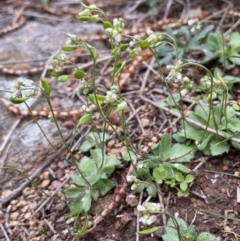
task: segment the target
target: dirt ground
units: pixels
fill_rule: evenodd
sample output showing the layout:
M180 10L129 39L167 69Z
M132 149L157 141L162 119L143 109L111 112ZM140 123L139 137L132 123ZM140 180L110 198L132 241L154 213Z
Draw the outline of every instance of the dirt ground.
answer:
M0 213L0 241L19 241L23 240L40 241L68 241L72 240L129 241L137 240L144 241L162 241L163 228L152 235L137 237L136 233L139 226L137 215L136 205L132 205L125 199L133 192L128 188L126 196L123 196L120 207L103 219L102 222L81 238L74 237L73 233L81 229L82 219L78 228L69 215L69 201L64 194L64 190L71 185L70 175L75 169L68 159L58 157L45 140L34 122L9 113L0 101L1 116L0 121L0 167L12 166L28 175L36 174L34 181L38 186L52 194L53 198L49 198L31 185L21 186L25 184L22 175L15 171L5 169L0 172L0 196L1 200ZM199 163L203 164L193 173L195 179L190 189L190 198L177 198L177 191L166 186L161 186L162 197L169 213L173 215L177 214L187 222L195 225L197 232L209 232L216 235L219 240L240 240L240 205L237 200L240 181L240 151L232 149L229 153L221 156L204 158L200 155L188 165L193 170ZM77 21L74 16L68 13L61 15L44 11L36 5L31 8L22 8L21 1L4 0L0 4L0 31L11 25L16 14L23 14L27 20L26 24L14 31L0 34L0 64L5 66L9 64L16 69L27 69L38 66L50 58L52 54L56 52L66 39L64 32L80 35L100 34L102 31L99 24L83 24ZM197 0L187 1L182 4L178 1L173 1L171 6L167 0L157 1L156 5L152 10L146 3L139 4L135 1L125 1L123 5L116 6L110 5L111 1L103 1L104 9L110 14L124 13L126 25L132 27L143 22L152 22L164 18L178 18L185 16L187 8L205 10L213 12L208 19L218 24L221 20L222 15L214 15L220 10L228 7L236 11L240 11L240 0L226 2L217 0L205 2ZM141 72L132 78L124 91L126 97L136 111L139 107L138 117L148 123L144 127L144 134L139 125L137 118L133 118L128 124L133 142L137 147L138 143L147 144L147 139L157 133L164 120L162 114L158 109L139 98L139 92L146 69L143 68ZM82 105L82 100L73 94L77 86L76 81L71 81L66 85L61 83L53 82L53 102L56 107L64 109L77 108ZM94 203L92 208L88 215L90 228L95 216L99 214L113 199L116 194L112 191ZM40 119L40 123L49 135L50 139L59 150L63 145L53 124L48 120ZM150 73L146 87L146 97L158 99L164 98L161 94L155 93L150 90L161 88L154 75ZM122 186L129 163L125 163L113 173L112 179L117 186ZM2 73L0 68L0 90L12 87L18 76ZM78 161L83 155L77 150L89 130L85 128L80 128L74 141L76 145L74 151L75 157ZM67 7L75 11L79 7L78 3L72 4L68 1L56 1L50 1L50 6L54 9L59 9ZM109 72L104 60L99 66L99 81L103 84L109 84ZM59 122L66 138L72 135L72 126L77 123L76 119ZM118 156L122 147L120 142L115 140L107 146L107 152ZM227 16L222 23L222 28L228 30L240 18ZM108 47L108 43L103 41L93 43L104 58ZM41 72L33 75L22 75L38 83ZM88 56L79 56L79 63L86 64L89 60ZM240 77L240 68L236 67L229 71L236 76ZM44 104L41 99L34 103L33 108L41 108ZM163 224L163 220L160 214L154 226ZM139 194L136 194L135 203L139 202ZM60 152L66 156L66 152L63 147ZM240 85L236 85L236 95L238 91ZM127 111L128 116L135 111ZM147 195L143 194L142 200L146 199ZM34 1L35 5L43 1ZM103 123L99 122L99 130ZM172 116L168 115L169 119L173 120ZM0 92L1 97L6 96ZM240 30L239 26L234 30ZM96 5L101 2L95 1Z

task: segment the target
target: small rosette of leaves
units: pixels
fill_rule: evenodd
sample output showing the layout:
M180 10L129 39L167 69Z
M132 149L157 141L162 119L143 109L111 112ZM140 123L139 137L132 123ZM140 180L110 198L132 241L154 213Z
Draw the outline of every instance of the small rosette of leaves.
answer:
M166 232L162 237L163 241L182 241L180 240L189 241L215 241L216 237L210 233L204 232L198 235L193 225L188 226L184 220L180 218L176 217L174 218L169 218L168 222L167 223Z
M72 217L89 211L91 207L92 200L97 200L100 195L105 195L114 185L113 181L110 180L109 177L114 171L116 166L120 164L120 162L117 158L113 156L109 156L104 153L103 154L101 149L98 148L90 151L92 158L84 156L80 161L78 167L82 174L83 174L84 178L79 174L74 174L72 177L75 187L68 188L65 192L68 197L73 199L70 206L70 210Z
M189 195L188 188L188 184L192 182L194 178L190 173L189 175L190 170L183 162L188 162L193 158L194 154L192 150L194 146L189 146L181 144L172 144L172 140L170 134L165 133L162 137L160 142L152 147L153 151L153 155L148 159L143 160L138 164L137 171L138 175L151 185L145 183L137 182L134 183L135 191L142 191L145 187L150 196L156 196L156 190L152 187L156 184L153 183L161 184L165 183L166 184L173 188L179 186L179 190L178 195L181 196L186 197Z
M210 155L215 156L223 154L228 152L231 146L240 149L240 144L233 141L227 139L233 136L236 138L240 138L239 131L240 133L240 120L236 117L235 110L231 107L227 107L226 111L227 116L223 116L223 108L222 104L217 104L219 105L214 106L210 113L210 118L208 122L210 108L206 105L202 106L198 105L195 109L189 116L189 118L207 127L207 126L218 131L226 136L225 139L214 133L207 132L203 129L195 128L187 123L182 123L180 131L173 135L175 140L181 143L194 143L194 145L197 145L198 150L202 151L206 155Z

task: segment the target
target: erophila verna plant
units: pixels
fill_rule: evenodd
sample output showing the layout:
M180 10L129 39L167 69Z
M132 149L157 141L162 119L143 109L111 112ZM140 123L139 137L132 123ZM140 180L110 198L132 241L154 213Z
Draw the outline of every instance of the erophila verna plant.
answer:
M107 132L107 127L111 127L116 137L120 140L127 150L123 157L125 161L133 162L138 153L131 140L124 113L128 105L127 100L121 93L120 79L128 59L136 57L145 49L150 49L156 60L160 78L159 82L165 85L169 93L167 100L164 104L168 106L182 117L182 122L180 131L174 134L175 143L170 134L165 133L159 142L152 146L152 152L137 163L133 174L127 177L127 181L132 183L131 189L136 192L147 191L152 198L159 194L158 185L166 185L176 191L179 197L189 197L189 185L194 181L194 177L187 165L194 157L195 151L199 150L208 155L218 155L229 150L230 145L238 147L231 140L232 135L236 136L239 130L234 124L240 125L229 100L228 87L237 81L233 80L228 84L220 72L214 75L204 66L179 58L187 53L187 49L180 49L175 36L162 32L158 33L148 29L146 38L142 39L138 36L127 36L123 34L124 23L121 18L109 21L103 10L99 9L94 5L87 6L83 4L85 10L77 14L77 19L86 23L98 22L102 23L103 28L109 39L111 50L113 70L111 74L111 86L107 88L97 82L97 66L98 54L97 49L78 36L68 33L66 43L61 47L64 52L72 52L82 47L89 53L93 63L92 71L86 72L74 63L75 68L71 74L65 74L63 67L71 62L70 58L64 53L58 55L48 63L52 69L51 76L57 78L59 82L67 82L71 77L79 81L78 91L86 98L86 105L82 106L83 114L78 123L77 127L89 124L93 126L94 131L89 134L86 141L78 148L83 153L89 153L76 162L70 147L65 141L63 137L51 104L51 87L47 79L41 78L41 86L35 85L32 81L24 80L19 80L11 93L9 100L15 104L24 103L30 98L34 97L40 92L45 97L51 111L51 119L57 125L60 136L70 154L73 163L76 167L76 173L72 175L73 184L65 192L70 199L70 210L72 216L85 215L91 207L92 200L97 200L100 195L105 195L114 185L110 176L121 162L116 157L108 155L105 150L105 144L110 138ZM189 118L202 126L202 130L189 123L184 114L184 98L195 89L196 84L187 71L194 67L203 69L206 75L200 90L206 91L205 104L200 103L195 107L195 111L190 114ZM166 233L163 237L164 240L178 240L195 241L207 240L201 237L213 237L208 234L197 235L193 226L188 227L183 220L170 218L167 225ZM160 209L158 203L148 202L137 208L142 214L140 221L145 225L151 225L156 220L156 216L166 211ZM176 51L176 61L172 64L167 65L168 75L164 75L158 60L157 49L166 48L166 44ZM197 37L191 39L190 32L182 27L181 33L186 37L189 49L196 47L196 43L204 39L204 34L208 34L212 26L204 28L203 32L197 31ZM122 131L120 134L108 119L111 112L117 113L121 123ZM97 120L94 115L98 112L103 121L102 132L98 134L96 127ZM215 93L216 89L220 101L219 105L214 105ZM156 227L141 234L149 234L161 228ZM208 132L208 126L216 130L215 134ZM228 139L227 140L218 135L219 132L224 133ZM171 93L173 83L176 88L176 93ZM238 104L234 102L236 111ZM201 26L196 21L196 27Z

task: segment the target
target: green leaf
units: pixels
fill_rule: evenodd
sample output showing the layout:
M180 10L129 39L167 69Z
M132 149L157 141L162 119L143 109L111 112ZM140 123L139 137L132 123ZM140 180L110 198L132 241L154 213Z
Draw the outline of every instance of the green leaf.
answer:
M122 156L123 160L126 161L134 161L136 158L136 154L132 151L128 151L130 152L126 151Z
M213 30L214 26L215 25L210 25L206 27L198 33L190 40L189 45L194 45L198 41L204 38Z
M117 113L121 111L124 111L126 109L127 105L126 101L122 101L122 102L118 104L114 111L116 112L114 113Z
M167 176L166 177L167 179L171 179L174 178L175 174L175 173L172 167L172 164L168 163L163 163L162 166L163 166L165 171L167 172Z
M141 49L144 49L149 47L150 45L150 43L148 39L144 39L146 40L143 40L140 44Z
M61 49L64 51L68 52L75 51L78 47L74 45L65 45L61 46Z
M99 180L96 184L95 183L93 187L96 189L98 189L100 191L101 195L104 195L114 187L114 183L111 180L107 179L103 179Z
M180 197L188 197L189 195L189 194L188 190L184 191L180 189L177 194L179 198Z
M80 151L82 152L86 152L90 150L91 148L95 146L95 144L90 142L87 140L85 140L79 148Z
M80 119L78 123L78 126L84 125L88 123L92 120L92 114L88 113L86 114L84 114Z
M106 97L102 95L89 94L88 97L91 102L96 106L97 106L97 102L100 106L101 102L105 101Z
M169 133L164 133L161 139L160 144L160 148L161 152L160 153L160 157L161 161L164 161L168 159L169 157L169 153L172 143L171 138Z
M188 184L184 182L180 183L180 189L185 192L187 190L188 186Z
M188 241L194 241L195 240L197 236L197 231L196 233L195 226L194 225L190 225L189 227L188 225L186 236L189 237L185 240Z
M58 81L61 82L65 82L69 79L70 75L62 75L58 77Z
M88 191L81 200L81 209L85 212L87 213L90 209L91 207L92 198L91 197L90 191Z
M169 158L175 162L188 162L194 157L193 148L192 146L188 146L181 144L176 144L171 148Z
M79 186L84 187L86 186L86 184L83 178L78 174L73 174L71 177L74 183Z
M240 110L240 106L237 104L233 104L232 106L235 110L239 111Z
M84 22L93 23L99 20L99 18L93 15L77 15L77 19Z
M94 61L96 61L98 57L98 56L97 52L95 48L89 45L88 44L88 49Z
M141 235L148 235L153 233L159 230L161 228L159 227L153 227L148 229L147 229L137 232Z
M41 83L45 93L48 95L49 95L51 91L51 87L49 83L46 79L42 78L41 79Z
M73 200L71 203L70 208L70 212L72 216L77 216L81 213L83 212L81 205L82 205L82 200L80 199L75 199L77 200Z
M153 176L156 182L156 183L161 184L162 184L164 178L166 178L167 174L167 173L163 166L159 166L161 167L154 168L153 172Z
M203 233L200 233L197 237L196 241L215 241L216 240L216 236L215 236L211 234L206 232L201 232Z
M99 195L99 190L96 190L92 188L91 191L91 197L96 201L98 199Z
M180 233L183 233L187 231L187 227L188 228L186 223L183 219L175 217L176 218L169 218L168 223L167 221L166 233L176 234L178 237L178 231L177 229L179 228Z
M24 102L28 99L28 97L20 98L21 97L15 98L10 97L9 99L12 103L16 104L20 104Z
M168 96L166 100L169 106L171 107L175 107L176 106L175 103L177 104L179 103L180 99L180 94L179 93L175 93L173 94ZM174 101L175 99L175 102Z
M107 174L108 176L111 175L115 168L115 166L119 165L122 163L114 156L106 156L103 167L102 167L101 171Z
M179 163L173 163L175 164L171 164L171 166L184 173L189 173L190 171L190 169L184 165L183 165Z
M93 160L88 157L84 156L85 157L82 157L78 166L81 171L83 172L85 177L93 175L97 175L97 169L96 165Z
M184 177L183 177L182 173L178 172L175 174L175 179L179 182L183 182L184 181Z
M103 24L104 29L111 28L113 28L112 23L108 21L104 21Z
M213 156L217 156L223 154L224 152L228 153L230 147L227 141L224 141L218 137L215 137L210 143L210 149L211 153Z
M65 190L65 193L68 198L76 198L80 195L85 191L85 188L84 188L72 187L74 188L69 188Z
M57 77L61 75L62 71L56 72L58 71L52 70L51 75L53 77Z
M188 174L185 178L185 182L189 183L193 182L194 178L194 176L190 174Z
M167 233L162 236L163 241L181 241L178 236L179 235L171 233Z
M152 197L156 197L157 193L156 189L152 186L150 185L148 185L146 189L146 190L149 196L150 195ZM153 183L152 185L154 185Z
M117 72L116 70L115 75L117 75L121 73L122 73L124 66L125 68L126 63L125 59L124 61L118 63L119 66L118 67Z
M237 32L232 32L230 35L229 41L229 45L233 48L240 48L239 40L240 38L240 34Z
M120 51L122 52L126 50L128 48L129 44L121 44L120 47Z
M81 79L85 77L86 73L87 72L82 71L84 70L78 69L74 72L74 77L77 79Z

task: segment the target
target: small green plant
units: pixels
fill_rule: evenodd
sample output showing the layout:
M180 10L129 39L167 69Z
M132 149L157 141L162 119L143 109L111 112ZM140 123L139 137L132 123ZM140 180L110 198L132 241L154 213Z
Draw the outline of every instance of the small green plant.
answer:
M162 237L164 241L215 241L216 237L213 235L207 232L203 232L199 234L198 235L193 224L188 226L184 220L176 217L177 218L169 218L168 222L167 223L166 232Z
M98 148L90 150L91 157L84 156L80 161L78 165L78 168L81 172L83 176L79 174L80 173L72 175L72 179L76 187L69 187L65 192L68 197L73 199L70 206L71 215L74 216L84 213L88 212L91 206L92 200L97 200L100 194L104 195L115 185L109 178L115 169L115 166L119 165L120 161L114 156L109 156L102 152L102 150Z
M222 103L218 105L214 106L209 119L209 106L205 105L202 106L198 105L196 106L194 111L189 116L189 118L200 123L205 127L209 127L217 131L214 133L209 133L202 129L198 129L185 122L182 122L181 129L173 136L175 140L181 143L191 144L193 143L197 146L198 150L202 151L206 155L217 156L229 151L231 145L232 146L240 150L240 146L238 143L221 138L217 133L221 133L230 138L234 136L240 138L240 120L235 116L235 111L232 107L228 106L224 116Z
M204 93L204 95L205 101L211 92L212 91L214 95L214 99L223 100L223 88L220 86L223 84L219 84L219 76L220 74L220 78L224 81L223 85L225 86L228 91L228 99L232 98L231 97L231 92L234 84L240 82L240 78L234 76L228 75L223 76L223 75L219 68L215 68L214 73L214 77L213 88L212 90L210 89L211 85L211 80L209 75L207 75L200 80L200 83L195 90L196 93L201 94L199 93Z
M202 61L203 65L204 64L213 60L217 60L225 67L226 67L232 64L239 65L240 65L240 45L239 41L240 35L238 32L233 32L225 38L222 34L222 33L218 31L219 32L213 33L209 33L206 40L206 47L203 52L206 55Z
M160 184L164 183L172 187L178 188L178 197L186 197L189 195L188 188L189 183L193 182L194 178L189 172L190 172L189 168L182 163L189 162L193 158L194 154L192 151L193 146L189 145L189 146L182 144L175 143L177 144L172 145L170 134L166 133L162 136L160 143L153 145L153 155L149 158L145 159L138 164L137 169L135 175L140 178L132 177L134 184L132 185L132 189L138 192L142 191L145 187L150 196L156 196L156 190L154 187L155 183ZM145 181L143 183L140 179Z
M87 136L85 141L83 142L79 148L80 151L82 152L86 152L95 147L101 147L104 142L106 142L110 137L107 133L103 132L90 132Z
M210 25L202 29L201 24L202 23L196 22L191 26L182 26L175 34L174 31L170 28L166 28L166 31L168 35L162 41L167 40L171 42L174 41L174 44L164 44L160 45L157 49L158 56L160 57L159 63L162 64L160 65L165 64L171 60L182 59L187 58L189 53L193 52L198 50L198 51L203 49L205 45L205 41L207 36L211 32L214 27L213 25Z

